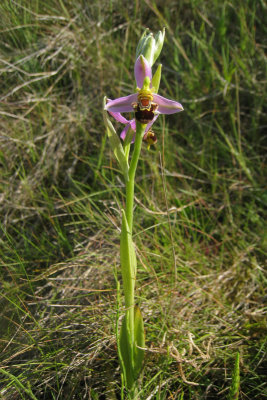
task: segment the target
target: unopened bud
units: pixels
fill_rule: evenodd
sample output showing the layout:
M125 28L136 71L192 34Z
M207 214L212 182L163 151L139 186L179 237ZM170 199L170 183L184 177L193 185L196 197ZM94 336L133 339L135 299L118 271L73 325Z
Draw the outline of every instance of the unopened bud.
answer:
M159 31L155 37L154 37L152 33L148 33L148 29L146 29L143 34L140 40L139 41L136 51L136 59L141 55L143 55L146 59L151 67L152 67L159 55L162 49L163 44L165 35L165 29L162 30L164 31Z
M136 50L136 60L142 53L142 49L144 45L150 34L148 34L146 33L150 30L147 28L146 28L141 37L138 43Z
M163 31L159 31L155 37L155 47L153 61L153 65L160 54L163 46L165 35L165 28L163 28Z

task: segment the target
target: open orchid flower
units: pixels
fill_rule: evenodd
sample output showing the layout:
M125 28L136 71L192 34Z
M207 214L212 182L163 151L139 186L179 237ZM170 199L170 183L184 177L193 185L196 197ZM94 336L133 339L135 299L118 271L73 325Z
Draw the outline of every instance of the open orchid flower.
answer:
M120 135L121 140L125 140L127 134L130 128L135 132L136 130L136 123L135 119L128 120L124 117L118 112L113 112L109 111L113 118L119 122L125 125L125 127L122 131ZM153 124L156 120L157 119L159 114L156 114L153 119L153 120L148 123L145 130L145 134L150 131ZM135 138L135 134L131 142L133 143ZM108 99L107 102L108 103L113 100Z
M134 70L137 87L137 93L131 94L129 96L117 98L117 99L108 101L105 108L115 119L127 125L120 136L126 137L125 136L130 126L134 130L136 120L143 124L153 124L158 114L171 114L179 112L183 110L183 108L181 104L175 101L163 97L157 94L155 89L152 86L153 80L151 67L147 60L141 55L136 61ZM117 114L135 111L135 120L128 121L122 116Z

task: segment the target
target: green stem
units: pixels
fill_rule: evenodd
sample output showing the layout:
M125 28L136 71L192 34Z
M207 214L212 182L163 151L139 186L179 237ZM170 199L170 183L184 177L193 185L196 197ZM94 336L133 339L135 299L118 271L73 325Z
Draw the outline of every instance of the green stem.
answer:
M122 213L121 250L120 248L121 258L121 262L123 282L123 288L125 299L126 314L122 324L120 339L120 343L121 347L119 353L119 357L121 357L123 368L122 374L123 373L129 393L130 398L134 398L134 394L137 389L135 359L135 322L134 301L134 297L136 273L136 257L132 241L133 221L134 194L135 174L142 145L142 141L146 126L136 122L136 131L134 148L128 173L128 180L126 183L126 208Z
M142 141L144 134L146 126L136 121L136 134L134 148L128 173L129 179L126 185L126 208L125 213L130 235L132 236L133 224L133 217L134 197L135 175L138 162L141 150L142 145ZM126 317L128 321L130 334L131 358L134 359L134 340L135 342L134 333L134 294L135 286L134 284L128 288L128 292L125 297L126 313ZM131 270L130 273L129 280L133 279L132 272ZM136 390L135 386L132 390Z
M146 126L146 125L140 123L136 121L136 131L135 144L129 169L129 179L126 185L126 217L130 232L132 235L133 219L134 192L135 175L138 162L142 145L142 141Z

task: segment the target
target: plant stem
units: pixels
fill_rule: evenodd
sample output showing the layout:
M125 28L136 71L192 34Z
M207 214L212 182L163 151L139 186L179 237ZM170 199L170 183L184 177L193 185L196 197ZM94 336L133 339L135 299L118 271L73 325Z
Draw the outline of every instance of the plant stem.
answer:
M126 185L126 207L125 214L129 230L129 235L132 236L133 224L133 217L134 197L135 175L138 162L141 150L142 145L142 141L146 126L136 121L136 134L134 148L128 173L129 179ZM134 333L134 299L135 283L128 288L127 296L125 296L126 314L126 318L128 319L130 335L131 359L134 360L134 344L135 340ZM130 268L130 276L127 278L131 281L135 282L135 276L132 276L133 272ZM134 392L138 389L134 386L131 392L130 398L135 398Z
M134 149L129 169L129 179L126 185L126 217L130 232L132 235L133 219L134 192L135 175L142 144L142 141L146 126L146 125L140 123L136 121L136 133Z
M134 197L135 175L138 162L141 150L142 145L142 141L146 126L136 121L136 134L134 148L129 169L129 179L126 185L126 216L127 222L129 227L130 235L132 235L133 223L133 217ZM127 311L129 318L129 324L132 340L132 345L134 342L134 284L133 286L133 292L128 294L128 299L130 299L129 304L125 304L128 309ZM128 279L134 279L131 275Z

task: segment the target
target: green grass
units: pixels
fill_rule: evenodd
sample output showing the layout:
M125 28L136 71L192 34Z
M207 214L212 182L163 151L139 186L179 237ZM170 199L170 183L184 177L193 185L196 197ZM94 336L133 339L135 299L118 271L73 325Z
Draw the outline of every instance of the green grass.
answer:
M140 393L140 399L217 399L234 398L233 390L239 385L239 400L267 399L265 380L266 308L266 276L264 269L267 239L265 229L266 189L266 145L266 28L264 24L265 2L256 0L208 1L203 0L159 1L95 1L48 0L44 2L2 0L0 7L1 140L0 155L1 260L0 397L6 400L35 398L39 400L120 398L120 375L115 338L116 316L116 275L120 281L119 248L120 210L125 201L123 181L105 135L101 109L104 95L113 98L131 93L134 87L133 72L136 45L145 26L155 32L165 26L166 38L160 60L163 65L163 77L159 93L182 102L185 112L165 118L159 117L154 127L159 143L149 151L143 148L137 174L134 238L138 259L137 289L136 298L144 317L147 349ZM237 374L236 354L240 354Z

